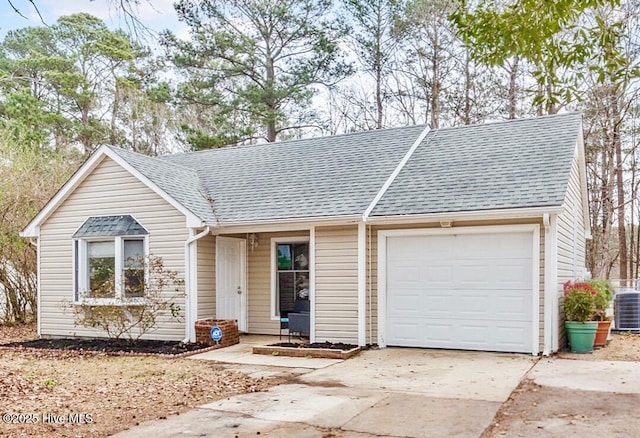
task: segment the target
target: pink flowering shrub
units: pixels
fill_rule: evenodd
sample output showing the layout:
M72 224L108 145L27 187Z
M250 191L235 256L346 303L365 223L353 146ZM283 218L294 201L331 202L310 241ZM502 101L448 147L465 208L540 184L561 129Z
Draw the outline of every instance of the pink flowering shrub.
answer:
M563 284L564 300L564 305L565 319L568 321L585 322L593 319L596 308L596 298L598 291L591 285L585 282L574 282L568 281Z

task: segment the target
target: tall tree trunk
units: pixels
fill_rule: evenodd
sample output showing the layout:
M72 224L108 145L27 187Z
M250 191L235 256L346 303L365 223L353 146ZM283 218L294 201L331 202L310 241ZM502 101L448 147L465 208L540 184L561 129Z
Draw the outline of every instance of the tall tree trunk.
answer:
M464 78L464 108L463 117L462 121L465 126L471 124L471 100L470 96L471 90L471 85L470 58L470 50L467 48L465 51Z
M121 92L119 82L117 78L115 80L115 85L113 97L113 102L111 118L110 129L110 133L109 140L111 145L116 146L117 144L117 115L119 110L120 96ZM114 74L115 78L115 72L111 72Z
M431 120L430 124L432 129L439 129L439 99L440 91L439 68L439 42L437 28L434 27L433 47L431 69L432 69L431 96Z
M276 115L277 109L274 102L275 86L275 70L273 60L269 49L267 46L266 73L266 94L265 101L267 109L267 117L266 121L267 133L267 142L275 142L277 137L276 124Z
M382 89L382 82L383 78L382 65L383 60L382 45L383 32L382 27L382 18L380 8L377 8L377 26L375 38L375 42L376 46L374 63L376 86L376 129L381 129L383 126L383 112Z
M614 149L615 157L616 190L617 196L617 210L619 255L619 272L620 280L624 281L628 279L628 258L625 211L625 196L623 174L623 164L622 147L620 137L620 132L621 118L619 108L619 99L617 87L612 86L610 91L612 122L613 122L612 131L612 144Z
M508 99L508 119L515 119L516 117L517 104L518 100L517 91L517 81L519 62L519 57L515 56L512 64L510 70L509 80Z

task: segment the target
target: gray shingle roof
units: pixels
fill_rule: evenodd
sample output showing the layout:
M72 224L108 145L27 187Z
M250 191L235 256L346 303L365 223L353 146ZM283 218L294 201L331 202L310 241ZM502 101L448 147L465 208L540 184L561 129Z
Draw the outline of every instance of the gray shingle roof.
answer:
M363 214L387 179L423 130L423 125L342 135L247 146L241 146L157 157L149 157L115 148L115 152L172 197L208 224L228 224L269 220L359 215ZM559 206L563 204L576 142L581 125L580 113L559 115L437 130L429 133L373 210L371 216L422 214L512 208Z
M108 236L139 235L147 235L148 231L141 225L130 215L121 215L117 216L111 216L91 217L85 221L81 227L73 234L73 238L82 237Z
M109 148L117 154L171 197L197 216L207 223L214 224L216 220L212 209L207 199L207 193L203 188L197 172L191 169L162 160L157 157L152 157L113 147Z
M371 216L422 214L496 209L559 206L563 204L578 134L581 127L581 115L576 113L436 130L431 132L418 148L372 212Z
M362 214L412 144L423 130L424 125L327 137L306 139L248 146L231 147L184 154L169 155L160 157L163 162L180 165L197 171L205 189L214 200L215 211L222 224L237 222L313 217L324 217Z

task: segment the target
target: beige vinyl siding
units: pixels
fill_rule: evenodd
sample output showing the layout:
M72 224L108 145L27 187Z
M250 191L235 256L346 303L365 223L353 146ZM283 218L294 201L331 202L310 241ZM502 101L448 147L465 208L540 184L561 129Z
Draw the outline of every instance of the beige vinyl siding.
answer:
M358 229L356 225L347 227L317 227L315 238L315 259L316 263L315 290L316 340L358 344Z
M253 251L249 248L247 249L248 285L248 332L254 334L279 334L280 321L271 319L271 281L272 277L271 266L271 238L282 238L301 237L308 240L309 231L295 231L291 232L257 233L258 245ZM245 234L230 236L245 238Z
M367 255L367 297L366 344L377 344L377 313L378 307L377 292L378 231L385 230L439 228L440 223L417 223L411 224L376 226L367 226L367 235L368 248ZM493 226L503 225L540 224L539 279L539 289L540 293L539 308L539 347L542 352L544 337L544 234L544 227L541 219L532 219L489 221L454 221L454 227Z
M64 303L71 303L74 297L73 291L72 252L73 242L71 236L89 216L130 214L149 231L149 246L151 254L162 257L166 268L178 272L180 278L184 279L184 244L188 236L184 216L159 196L109 158L105 158L95 169L69 196L42 225L40 239L41 263L40 288L41 292L41 328L43 336L59 337L70 336L104 336L103 332L73 325L73 312L63 310ZM175 340L183 339L185 334L184 323L167 316L160 320L158 329L145 338ZM176 302L184 309L184 298L179 298Z
M211 318L215 318L216 314L216 287L215 236L209 235L200 239L196 242L197 246L197 319Z
M558 216L557 225L557 273L560 302L562 301L562 284L569 280L575 280L582 277L586 265L585 260L586 254L585 225L583 211L583 201L580 185L580 174L577 150L573 160L566 196L562 213ZM559 320L559 334L564 335L564 319L562 311ZM564 346L564 339L562 335L559 345Z

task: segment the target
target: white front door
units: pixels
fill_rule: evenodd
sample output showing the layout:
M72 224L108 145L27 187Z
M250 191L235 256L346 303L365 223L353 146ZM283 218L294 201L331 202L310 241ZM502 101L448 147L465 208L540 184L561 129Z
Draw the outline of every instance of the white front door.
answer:
M239 331L247 332L246 310L247 306L246 275L246 241L242 239L217 236L216 241L216 319L237 319Z

